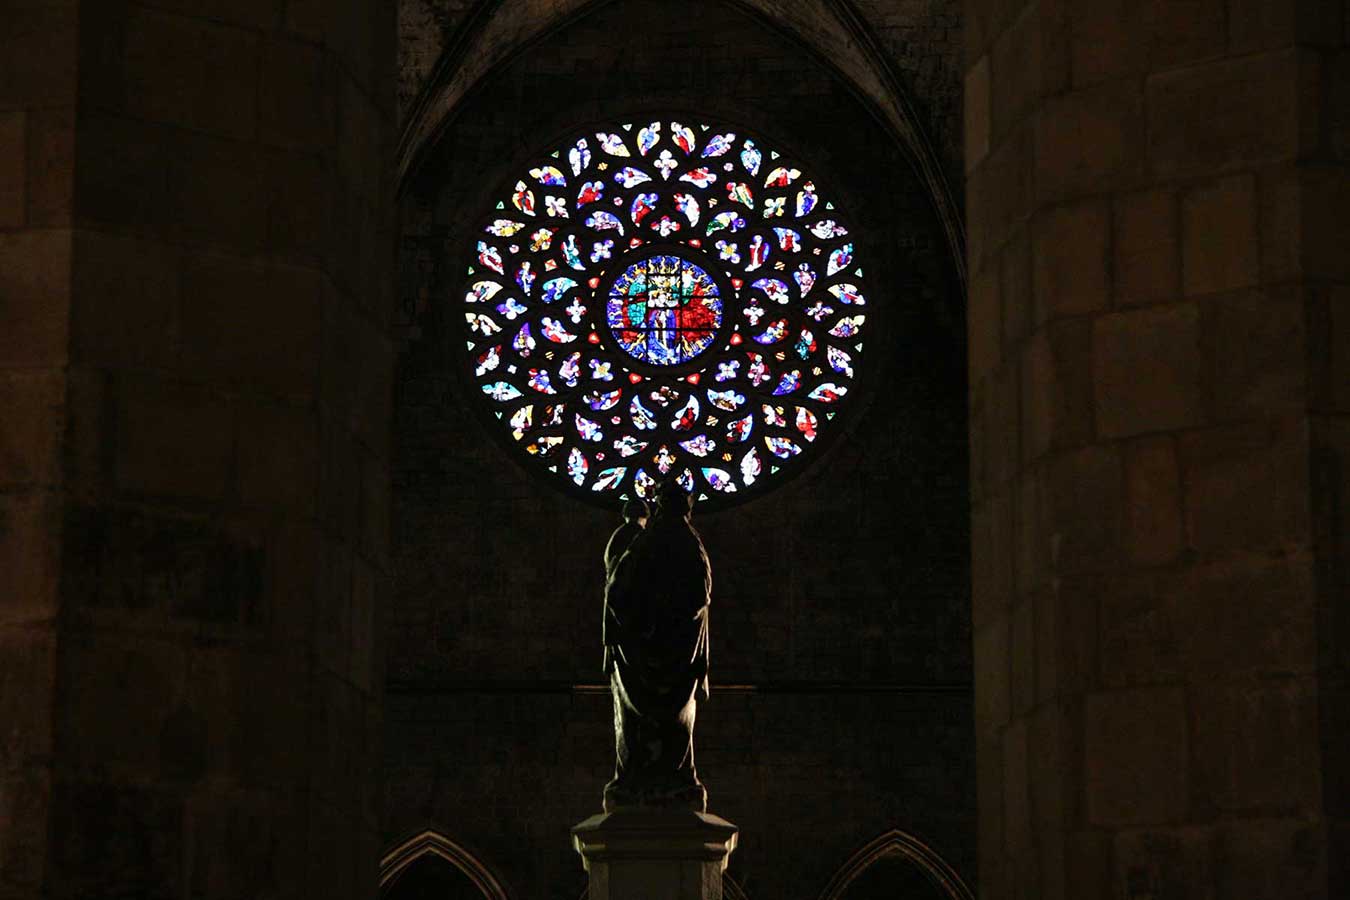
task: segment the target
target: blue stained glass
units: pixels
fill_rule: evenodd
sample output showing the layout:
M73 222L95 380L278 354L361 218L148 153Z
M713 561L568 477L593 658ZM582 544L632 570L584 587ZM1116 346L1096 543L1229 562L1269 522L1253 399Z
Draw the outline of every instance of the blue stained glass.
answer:
M659 366L678 365L692 360L711 346L722 323L723 306L716 283L702 267L678 255L656 255L629 265L613 284L606 306L606 320L615 338L624 351L640 361Z

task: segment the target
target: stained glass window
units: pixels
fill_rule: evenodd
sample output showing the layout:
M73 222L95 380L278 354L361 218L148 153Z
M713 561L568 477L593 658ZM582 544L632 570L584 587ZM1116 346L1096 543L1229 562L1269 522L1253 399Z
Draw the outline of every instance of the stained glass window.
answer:
M661 366L674 366L693 360L712 346L723 321L720 289L711 275L697 263L689 260L676 249L635 262L625 268L607 292L606 317L613 337L621 349L640 362Z
M664 119L589 132L527 166L504 189L472 241L462 310L470 375L512 444L565 487L605 500L652 496L659 482L674 477L701 499L724 503L759 492L805 463L827 436L855 383L866 319L866 285L845 214L800 164L738 129Z

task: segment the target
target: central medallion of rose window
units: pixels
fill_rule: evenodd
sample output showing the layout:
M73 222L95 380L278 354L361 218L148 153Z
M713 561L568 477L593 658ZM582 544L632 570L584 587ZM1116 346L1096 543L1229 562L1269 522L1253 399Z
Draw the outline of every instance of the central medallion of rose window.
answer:
M629 264L611 284L606 301L606 322L617 344L634 359L649 365L663 367L678 366L691 361L713 346L723 322L723 302L718 284L703 267L679 255L662 254L649 256Z

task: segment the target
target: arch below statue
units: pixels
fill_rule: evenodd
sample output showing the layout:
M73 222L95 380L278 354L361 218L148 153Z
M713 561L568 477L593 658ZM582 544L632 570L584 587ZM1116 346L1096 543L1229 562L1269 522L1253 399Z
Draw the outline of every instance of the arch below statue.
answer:
M892 857L900 857L912 864L934 887L951 900L974 900L974 895L957 873L937 852L916 837L900 830L891 830L879 836L856 851L835 874L819 896L819 900L845 900L850 887L869 869L883 860Z
M379 882L382 897L392 889L399 877L420 860L432 856L447 862L464 875L486 900L513 900L499 878L482 862L469 851L438 831L427 829L409 838L385 854L380 863Z

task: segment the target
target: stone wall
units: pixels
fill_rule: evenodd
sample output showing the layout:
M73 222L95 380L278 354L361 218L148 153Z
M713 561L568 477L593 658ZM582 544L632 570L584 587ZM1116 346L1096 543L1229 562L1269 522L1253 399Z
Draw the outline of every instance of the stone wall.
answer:
M5 3L0 9L0 456L1 657L0 894L6 897L359 897L374 891L382 662L373 648L386 589L391 346L387 336L391 294L388 160L393 134L394 20L386 3L177 2Z
M7 25L0 35L0 411L0 590L0 719L5 722L0 750L0 896L38 896L47 862L52 803L58 597L64 474L60 456L65 428L71 280L73 159L77 22L75 3L18 6L10 2L0 9Z
M476 4L474 0L399 0L398 9L398 106L401 116L405 116L429 78L439 58Z
M972 0L966 4L966 126L976 694L981 894L1000 897L1337 897L1346 892L1346 631L1347 311L1345 84L1345 11L1339 2L1102 3L1071 0Z
M935 152L949 190L961 190L961 12L958 0L801 0L788 4L757 0L716 0L685 8L685 25L693 30L709 30L719 17L721 4L758 14L761 27L789 34L803 43L803 50L844 71L876 79L894 78L912 115L908 123ZM406 127L418 124L407 119L417 112L418 101L437 88L434 71L444 55L474 75L459 87L467 90L485 69L568 20L622 0L477 0L399 0L399 105ZM879 92L870 99L879 104L893 103L896 97L882 97ZM873 60L871 46L875 45L879 57Z
M957 0L854 0L853 4L869 34L874 38L897 77L919 119L918 125L938 150L943 168L954 191L962 189L962 56L964 47L961 3Z
M460 377L454 312L472 222L524 161L585 124L631 109L701 110L758 131L774 143L801 152L862 226L879 330L867 346L874 371L849 427L815 468L760 500L715 515L695 516L714 560L714 697L700 711L697 746L713 809L744 829L730 872L752 897L813 898L855 849L893 827L917 832L967 875L973 869L963 345L959 288L942 229L906 158L858 100L799 46L735 7L708 3L697 20L662 2L606 4L518 56L458 108L441 146L405 190L399 314L404 345L397 382L395 492L395 589L390 620L386 827L389 845L424 827L436 827L476 852L520 897L574 898L585 883L579 860L568 844L567 827L597 810L612 763L612 718L599 664L600 554L615 516L563 497L502 450Z

